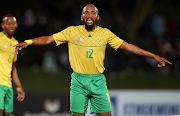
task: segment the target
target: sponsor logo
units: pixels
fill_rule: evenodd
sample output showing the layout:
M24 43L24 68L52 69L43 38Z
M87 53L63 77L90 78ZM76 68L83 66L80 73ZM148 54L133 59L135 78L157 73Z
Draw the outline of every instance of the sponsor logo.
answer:
M124 116L151 116L171 116L180 114L180 104L164 103L128 103L124 104L123 108L123 112Z
M46 111L50 113L54 113L58 112L61 107L61 104L60 100L56 99L54 100L46 99L44 102L44 107Z
M78 38L78 42L82 42L83 40L83 38Z
M111 102L112 113L111 111L112 114L110 115L114 116L118 116L117 113L117 97L113 96L110 96Z
M23 116L72 116L72 115L69 111L65 111L61 113L57 113L61 110L61 101L59 99L49 100L51 99L46 99L44 102L44 107L45 111L43 111L36 113L38 112L34 113L36 112L25 111L23 114Z

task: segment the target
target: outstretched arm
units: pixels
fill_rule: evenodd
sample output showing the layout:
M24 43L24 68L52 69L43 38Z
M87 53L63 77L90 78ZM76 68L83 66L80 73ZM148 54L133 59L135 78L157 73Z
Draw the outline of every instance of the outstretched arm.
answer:
M24 41L26 42L22 42L14 46L15 48L15 53L18 54L18 50L21 50L25 48L29 45L33 44L34 45L46 45L51 43L54 42L54 38L51 36L43 36L29 40Z
M128 42L123 42L121 46L120 45L120 49L121 49L125 50L134 54L143 56L150 57L157 61L158 63L157 67L160 67L165 66L166 63L171 64L171 65L173 64L164 58L154 54L148 51L142 49L137 46L136 46L132 44L126 43Z
M18 94L17 98L20 102L24 100L25 96L25 93L21 85L20 81L18 77L17 70L15 64L16 63L13 63L12 70L12 77L13 81L15 84L17 88L18 89L16 89Z

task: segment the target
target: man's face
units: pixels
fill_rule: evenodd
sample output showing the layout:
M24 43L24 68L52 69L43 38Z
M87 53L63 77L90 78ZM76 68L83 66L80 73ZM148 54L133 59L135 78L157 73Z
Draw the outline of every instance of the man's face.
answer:
M5 34L7 34L11 36L13 35L18 25L15 17L5 17L3 20L2 24L1 25Z
M84 22L85 26L95 26L96 21L100 20L99 19L98 11L96 7L92 5L88 5L84 7L83 12L82 10L81 20Z

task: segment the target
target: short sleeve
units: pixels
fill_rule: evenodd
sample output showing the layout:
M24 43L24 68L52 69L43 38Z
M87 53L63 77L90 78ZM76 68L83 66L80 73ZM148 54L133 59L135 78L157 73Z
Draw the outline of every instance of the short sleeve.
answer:
M17 54L15 54L13 60L13 62L16 62L17 60Z
M113 49L118 50L119 46L120 47L124 40L122 40L122 39L118 37L113 33L109 30L107 28L108 38L109 36L108 43Z
M56 45L58 45L63 44L68 42L70 31L71 33L71 27L69 27L65 29L60 32L56 33L52 35L56 43Z
M15 54L13 58L13 62L16 62L17 60L17 54ZM19 43L14 37L14 41L13 39L14 43L13 41L14 45L15 45Z

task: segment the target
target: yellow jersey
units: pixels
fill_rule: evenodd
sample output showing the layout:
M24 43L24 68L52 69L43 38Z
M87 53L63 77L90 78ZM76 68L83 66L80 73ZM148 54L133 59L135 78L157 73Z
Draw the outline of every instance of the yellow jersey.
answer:
M74 72L82 74L98 74L103 73L105 69L104 66L105 53L106 45L109 44L113 49L117 50L123 42L123 40L118 37L109 30L110 29L100 27L98 26L94 29L91 31L87 31L82 24L78 26L71 26L63 30L62 31L52 35L56 43L56 45L59 45L64 43L68 43L69 53L69 59L71 67L72 68Z
M11 74L13 62L16 62L17 58L17 54L15 54L15 48L13 46L19 43L18 42L13 36L10 40L4 33L5 32L0 32L0 85L11 87L12 87L12 81Z

